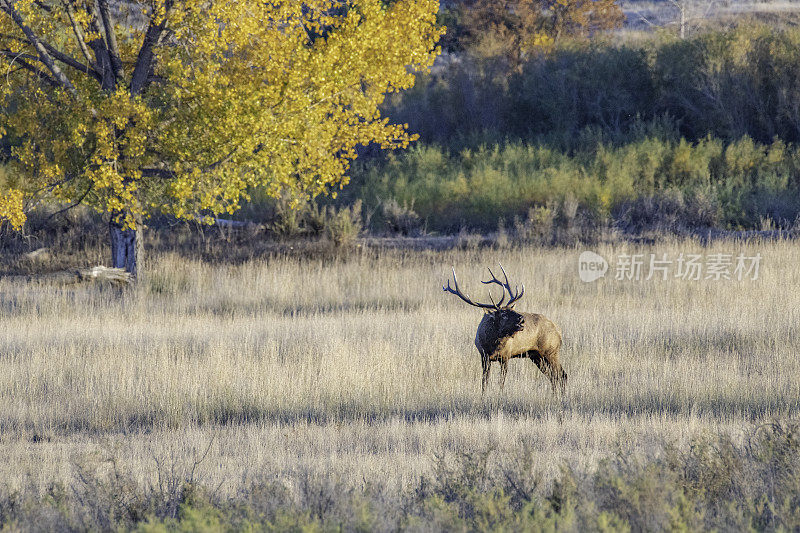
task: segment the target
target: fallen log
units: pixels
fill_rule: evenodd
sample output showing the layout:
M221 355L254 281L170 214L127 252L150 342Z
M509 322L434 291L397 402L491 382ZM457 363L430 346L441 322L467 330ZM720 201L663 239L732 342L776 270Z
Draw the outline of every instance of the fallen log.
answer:
M203 216L198 217L198 221L205 224L214 225L224 229L238 229L255 230L264 229L263 225L248 221L239 221Z
M119 285L129 285L133 280L131 274L123 269L106 267L101 265L83 269L65 270L37 275L26 275L8 276L3 279L26 281L24 282L38 281L64 285L81 283L86 282L104 282Z

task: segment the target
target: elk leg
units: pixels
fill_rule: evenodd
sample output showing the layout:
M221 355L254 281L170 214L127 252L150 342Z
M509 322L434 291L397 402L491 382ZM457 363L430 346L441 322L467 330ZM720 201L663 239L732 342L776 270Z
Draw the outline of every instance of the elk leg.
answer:
M563 395L565 393L567 377L566 373L558 362L558 351L552 353L548 353L543 356L537 354L538 357L534 358L534 361L543 373L547 376L551 383L552 390L554 394L558 394L559 392Z
M491 362L487 356L482 355L482 377L481 392L484 393L488 384L490 372L490 366Z
M501 367L500 374L500 389L503 390L505 382L508 369L508 360L501 360L500 363Z
M557 348L545 356L550 366L550 377L554 393L559 392L563 396L566 391L567 375L560 364L559 359L559 349Z
M566 388L567 378L567 374L559 364L553 366L554 368L553 387L555 391L556 385L557 385L562 396L565 394Z
M547 368L547 363L539 353L538 351L531 351L527 352L528 356L545 375L548 375Z
M547 358L542 356L538 351L531 351L527 353L531 359L545 376L551 381L551 387L553 388L553 392L555 392L555 383L552 377L552 371L551 366Z

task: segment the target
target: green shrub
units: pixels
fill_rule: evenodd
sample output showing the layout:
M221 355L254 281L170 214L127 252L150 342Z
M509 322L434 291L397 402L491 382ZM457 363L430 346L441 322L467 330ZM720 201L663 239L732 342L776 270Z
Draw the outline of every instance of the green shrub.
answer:
M351 245L361 233L363 226L361 214L362 208L361 200L357 200L353 205L337 208L334 206L328 206L327 211L327 217L325 221L325 229L328 239L337 247L342 247Z
M436 146L418 145L402 155L393 155L381 164L362 165L353 179L353 198L393 198L397 205L414 205L414 211L431 230L453 232L464 226L486 230L494 229L500 218L516 220L515 227L518 238L527 241L564 241L581 234L580 218L589 218L591 225L611 215L629 231L684 229L722 225L729 227L756 227L765 216L788 226L800 212L800 202L796 193L800 188L800 151L778 140L766 146L745 137L726 145L720 139L705 138L697 142L646 137L621 146L601 144L568 153L543 145L530 145L518 142L468 149L455 153ZM555 206L560 206L557 219Z
M419 216L413 209L413 205L403 204L402 205L392 198L381 203L381 214L390 233L412 236L420 234L421 230L421 221Z
M558 213L558 207L556 202L549 202L547 206L530 207L525 220L518 215L514 217L515 238L519 241L525 243L530 243L549 244L553 238L553 232L555 219Z

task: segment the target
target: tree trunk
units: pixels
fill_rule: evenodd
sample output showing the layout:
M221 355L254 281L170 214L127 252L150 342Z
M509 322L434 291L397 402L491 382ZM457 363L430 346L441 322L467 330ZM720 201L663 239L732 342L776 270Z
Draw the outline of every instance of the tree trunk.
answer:
M113 216L109 224L111 243L112 267L117 268L121 268L129 272L134 279L138 278L138 273L142 270L143 256L143 241L141 233L142 224L137 220L136 229L124 228L122 224L114 221L116 217Z

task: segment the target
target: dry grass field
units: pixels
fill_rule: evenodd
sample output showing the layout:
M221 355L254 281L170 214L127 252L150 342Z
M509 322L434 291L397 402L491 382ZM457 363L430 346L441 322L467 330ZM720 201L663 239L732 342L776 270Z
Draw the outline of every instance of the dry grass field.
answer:
M579 470L594 469L601 459L618 452L647 460L662 453L664 443L685 447L695 438L723 433L739 444L760 423L794 418L800 407L800 248L792 241L752 243L720 241L705 247L695 240L681 240L652 245L606 244L594 249L609 260L621 253L726 253L762 256L758 280L614 280L614 272L591 284L578 278L577 259L583 248L425 251L361 251L343 259L276 258L235 265L212 265L172 255L153 257L148 278L130 291L98 286L62 287L0 279L0 477L3 493L46 493L55 485L70 488L89 472L122 471L142 491L162 490L165 483L199 482L220 498L233 497L259 481L279 482L297 492L308 478L336 479L337 485L359 491L374 484L399 493L433 471L437 458L494 449L489 461L501 467L528 449L532 469L551 481L564 466ZM498 391L496 365L489 393L480 396L480 360L472 342L482 312L441 291L453 265L467 294L483 301L485 267L499 262L527 291L517 309L546 314L564 330L562 360L570 379L564 400L553 399L548 382L529 360L512 360L505 391Z

